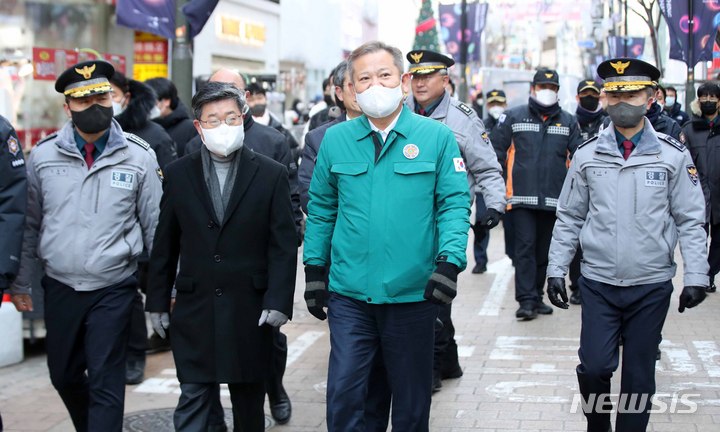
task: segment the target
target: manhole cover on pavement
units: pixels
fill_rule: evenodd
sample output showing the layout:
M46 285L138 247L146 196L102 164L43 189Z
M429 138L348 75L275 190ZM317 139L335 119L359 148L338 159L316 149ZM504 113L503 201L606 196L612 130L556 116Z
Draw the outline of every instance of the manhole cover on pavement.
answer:
M173 419L174 408L161 409L142 411L128 414L124 418L124 423L123 432L174 432ZM233 418L231 409L225 409L225 421L229 431L233 431ZM275 425L271 417L265 416L265 428L266 430Z

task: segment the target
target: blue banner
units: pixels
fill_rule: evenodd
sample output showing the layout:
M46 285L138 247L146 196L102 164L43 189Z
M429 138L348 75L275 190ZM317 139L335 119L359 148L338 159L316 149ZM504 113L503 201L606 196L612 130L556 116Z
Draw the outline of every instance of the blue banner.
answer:
M187 19L188 29L188 35L191 40L193 38L200 33L218 3L218 0L191 0L190 2L183 6L182 10Z
M645 39L644 37L634 37L608 36L608 42L609 54L610 58L623 57L639 59L644 53Z
M170 39L175 39L175 0L117 0L116 8L117 24L137 30L148 32L154 34Z
M720 20L720 0L658 0L660 10L668 25L670 40L670 58L685 62L689 67L693 67L700 61L708 61L712 59L713 44ZM694 22L691 30L689 16L690 5L692 3ZM692 58L690 58L690 36L691 32L693 36Z

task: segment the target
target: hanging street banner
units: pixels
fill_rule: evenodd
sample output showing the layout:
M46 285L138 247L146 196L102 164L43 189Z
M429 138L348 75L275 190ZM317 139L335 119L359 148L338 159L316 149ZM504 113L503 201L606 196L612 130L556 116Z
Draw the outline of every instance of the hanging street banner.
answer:
M720 0L659 0L660 10L668 26L670 38L670 58L685 62L690 67L694 67L699 61L712 61L712 54L713 44L720 20ZM689 7L692 2L694 21L693 28L690 30ZM692 58L689 58L689 47L690 32L694 38Z
M117 0L116 10L117 24L136 30L147 32L169 39L175 38L175 1L137 0Z
M439 7L439 12L441 28L441 38L445 44L448 54L452 56L455 61L459 63L461 59L461 42L463 39L461 33L461 4L441 4ZM480 37L485 28L488 9L488 3L467 3L467 28L465 32L464 39L467 43L467 62L475 62L480 60Z

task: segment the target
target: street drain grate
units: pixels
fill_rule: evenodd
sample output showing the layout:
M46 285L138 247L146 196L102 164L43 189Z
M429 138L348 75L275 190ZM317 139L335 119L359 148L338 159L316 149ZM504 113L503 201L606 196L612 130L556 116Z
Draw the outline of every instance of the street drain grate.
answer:
M123 432L174 432L173 419L174 408L167 408L165 409L160 409L141 411L128 414L124 418L124 423ZM225 409L225 421L229 431L233 431L233 421L231 409ZM265 428L266 430L275 425L274 421L266 415L265 420Z

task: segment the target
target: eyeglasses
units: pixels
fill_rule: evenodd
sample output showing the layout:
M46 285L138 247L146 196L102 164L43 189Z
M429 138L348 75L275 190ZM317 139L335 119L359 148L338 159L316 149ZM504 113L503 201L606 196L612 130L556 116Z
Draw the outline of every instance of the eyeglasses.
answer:
M214 118L205 121L201 120L197 120L201 123L207 125L208 128L211 129L219 127L223 123L229 126L237 126L242 124L242 117L237 115L232 114L227 116L224 120L220 120L216 118Z

